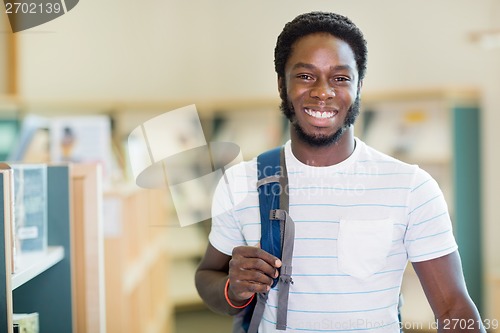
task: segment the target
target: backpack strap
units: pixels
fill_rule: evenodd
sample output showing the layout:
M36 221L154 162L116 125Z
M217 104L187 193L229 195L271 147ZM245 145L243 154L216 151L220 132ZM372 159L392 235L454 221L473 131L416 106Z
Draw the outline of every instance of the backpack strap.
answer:
M278 283L278 301L276 330L286 330L288 303L289 287L293 282L291 277L292 269L291 265L295 232L294 224L288 213L289 206L288 187L288 178L285 161L284 147L279 147L259 155L257 159L258 169L258 179L257 186L259 193L259 200L261 220L261 248L282 260L279 277L273 283L273 288ZM262 318L268 296L267 292L257 294L257 300L249 326L248 333L256 333Z
M293 249L295 234L294 222L293 221L286 210L279 209L271 213L282 223L284 229L284 233L282 253L282 265L280 269L281 272L279 276L278 289L277 323L275 328L278 330L286 330L287 316L289 291L290 285L293 284L292 276L292 263Z

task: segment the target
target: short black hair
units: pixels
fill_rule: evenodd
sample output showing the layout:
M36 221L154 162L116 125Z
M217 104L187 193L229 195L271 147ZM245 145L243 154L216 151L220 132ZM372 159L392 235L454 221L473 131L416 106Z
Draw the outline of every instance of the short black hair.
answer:
M282 32L278 37L275 49L275 70L279 77L284 77L286 63L291 53L293 44L300 38L313 33L322 32L328 33L344 41L349 44L354 53L359 77L360 80L364 78L366 70L367 60L367 48L366 41L361 31L349 18L335 13L314 11L313 12L302 14L286 24Z

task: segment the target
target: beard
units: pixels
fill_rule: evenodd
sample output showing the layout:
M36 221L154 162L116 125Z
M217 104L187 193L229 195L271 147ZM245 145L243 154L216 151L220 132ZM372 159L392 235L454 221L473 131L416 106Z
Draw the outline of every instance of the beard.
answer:
M360 112L360 103L359 90L354 101L348 110L346 117L342 126L334 133L330 135L318 134L309 134L305 132L303 128L296 119L295 112L292 103L289 102L285 92L280 96L282 101L280 107L280 109L293 126L296 133L299 139L313 147L324 147L329 146L338 142L345 130L355 123L355 121ZM282 91L287 91L285 87Z

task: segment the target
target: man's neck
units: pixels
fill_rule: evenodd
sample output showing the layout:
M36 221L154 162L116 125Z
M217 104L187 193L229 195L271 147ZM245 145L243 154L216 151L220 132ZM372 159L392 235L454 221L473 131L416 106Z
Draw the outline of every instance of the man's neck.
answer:
M321 167L335 165L347 159L353 152L355 148L355 142L353 128L352 125L350 128L346 129L342 135L336 143L322 147L315 147L301 140L296 134L294 130L291 131L291 148L294 155L299 161L307 165Z

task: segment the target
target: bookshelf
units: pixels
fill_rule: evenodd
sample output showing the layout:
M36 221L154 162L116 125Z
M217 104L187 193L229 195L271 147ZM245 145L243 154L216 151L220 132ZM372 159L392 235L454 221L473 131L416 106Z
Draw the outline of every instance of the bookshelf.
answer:
M48 250L44 253L30 255L25 257L19 256L15 258L19 268L12 276L12 231L10 227L11 205L11 195L12 173L8 165L2 164L2 170L0 197L1 209L0 216L2 224L0 239L0 298L1 306L0 331L12 333L12 313L25 313L38 312L40 317L40 332L73 332L72 282L71 269L70 203L69 166L48 166L47 174L48 236Z
M87 164L71 164L71 181L72 227L73 271L74 285L73 292L75 296L74 301L75 325L77 333L106 333L104 265L104 250L102 204L102 167L97 164L89 163Z
M164 190L144 190L131 185L116 186L105 192L103 205L104 211L104 242L105 264L106 298L106 322L107 332L133 333L137 332L158 333L166 333L173 332L173 307L168 285L171 272L168 248L168 192Z

